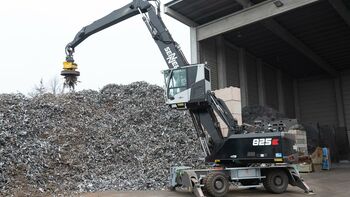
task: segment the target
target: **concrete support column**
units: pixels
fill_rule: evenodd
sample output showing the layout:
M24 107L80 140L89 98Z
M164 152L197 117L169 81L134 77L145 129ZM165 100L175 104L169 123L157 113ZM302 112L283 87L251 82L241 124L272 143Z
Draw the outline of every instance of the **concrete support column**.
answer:
M279 112L284 114L286 113L285 108L285 100L283 90L283 74L281 70L278 70L277 73L277 88L278 98Z
M338 122L338 126L341 127L345 127L346 125L344 109L344 105L342 91L341 85L340 76L334 79L334 85L336 100L337 110ZM348 137L350 138L350 136ZM348 140L350 141L350 139Z
M199 45L197 39L197 29L195 27L191 27L190 30L190 42L191 58L191 63L194 64L198 63L200 61L199 58Z
M263 64L261 59L257 59L257 73L258 89L259 101L259 105L264 106L266 105L265 91L263 75Z
M227 86L227 82L226 65L226 56L225 47L225 43L224 39L222 35L216 37L217 56L218 77L218 85L219 89L224 88Z
M338 76L338 77L334 79L334 85L336 100L337 111L338 121L338 126L341 127L347 127L347 123L346 121L344 107L345 109L344 102L343 92L342 88L341 75ZM350 141L350 128L347 128L348 140L349 143Z
M247 72L246 69L246 53L245 49L241 49L243 48L239 49L239 77L240 81L241 99L242 107L248 106L249 105L248 92Z
M299 96L299 92L298 81L299 80L295 79L293 81L294 96L295 112L295 117L299 120L301 120L301 112L300 107Z

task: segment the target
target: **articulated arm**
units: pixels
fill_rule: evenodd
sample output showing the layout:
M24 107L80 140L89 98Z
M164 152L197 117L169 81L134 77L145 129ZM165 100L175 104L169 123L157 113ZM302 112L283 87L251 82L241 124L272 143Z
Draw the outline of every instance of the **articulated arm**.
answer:
M76 46L77 46L87 38L92 35L100 31L118 23L139 14L143 14L143 19L152 36L159 48L169 68L179 67L188 65L188 63L177 43L172 38L161 18L159 14L159 8L156 10L154 6L148 1L155 1L159 6L159 2L156 0L132 0L134 1L119 9L83 28L78 32L73 41L66 46L66 61L64 64L64 68L61 74L65 77L66 81L65 85L74 88L77 78L80 74L77 70L77 64L74 63L73 55Z
M208 101L207 106L199 107L201 108L190 109L190 114L203 150L206 156L207 161L212 161L214 157L215 160L215 155L224 143L226 139L222 134L222 131L219 124L216 114L221 118L226 125L228 129L228 135L238 132L237 121L233 117L231 113L223 100L216 97L212 92L207 92Z
M140 11L145 12L146 12L149 7L152 6L148 1L136 1L134 0L133 2L119 9L114 11L108 15L96 21L89 25L84 27L78 32L73 41L69 43L66 47L67 58L68 57L67 61L72 61L72 56L71 56L74 52L75 47L77 46L87 38L93 34L94 34L109 27L118 23L124 20L134 16L140 13Z
M208 91L209 103L213 109L225 123L229 131L229 133L233 132L237 132L237 124L238 126L237 120L235 120L230 111L225 103L222 99L216 97L214 93Z

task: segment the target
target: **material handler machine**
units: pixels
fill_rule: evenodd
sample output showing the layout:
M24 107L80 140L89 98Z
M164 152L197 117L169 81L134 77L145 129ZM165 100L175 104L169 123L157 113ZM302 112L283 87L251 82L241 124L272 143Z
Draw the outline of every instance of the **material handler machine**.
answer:
M209 65L203 64L189 64L178 45L174 40L163 22L160 13L160 2L156 0L133 0L132 2L85 27L78 32L73 41L66 46L66 60L61 74L65 79L65 85L73 89L77 82L77 77L81 74L77 71L78 67L74 60L73 55L76 47L88 37L100 31L134 16L140 14L164 58L169 69L164 71L166 104L172 109L183 110L188 110L191 117L202 148L206 157L206 162L213 166L207 169L192 169L188 167L172 167L170 171L170 188L182 187L187 188L197 196L225 196L232 185L238 188L253 188L263 185L270 193L282 193L286 191L288 184L299 187L307 193L313 192L302 179L294 165L297 160L294 149L295 141L292 135L285 132L267 130L262 132L247 133L244 129L237 124L223 100L217 98L211 90L211 81ZM229 137L223 137L216 114L229 128Z

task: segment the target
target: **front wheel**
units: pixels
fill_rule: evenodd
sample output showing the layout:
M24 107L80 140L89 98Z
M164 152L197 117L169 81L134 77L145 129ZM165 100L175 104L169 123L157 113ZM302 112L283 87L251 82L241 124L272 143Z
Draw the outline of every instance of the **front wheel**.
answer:
M263 184L266 190L272 193L279 194L284 193L287 189L289 182L288 177L285 171L281 169L272 169L274 170L269 170L266 175L266 177L263 182Z
M227 176L223 173L219 172L211 172L205 177L203 181L204 185L204 191L211 196L216 197L222 197L226 195L229 190L229 185Z

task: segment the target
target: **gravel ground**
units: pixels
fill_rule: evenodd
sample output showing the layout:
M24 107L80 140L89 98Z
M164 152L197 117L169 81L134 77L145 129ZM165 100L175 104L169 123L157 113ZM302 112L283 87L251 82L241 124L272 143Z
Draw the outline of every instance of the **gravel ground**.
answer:
M239 189L231 190L227 195L227 197L272 197L270 196L279 197L305 197L309 196L316 197L349 197L350 195L349 185L350 185L350 164L342 164L340 165L333 165L334 168L329 171L325 171L313 173L302 174L302 176L308 185L314 190L315 194L312 195L306 194L300 188L294 187L290 185L285 193L280 195L276 194L272 194L266 191L263 187L255 189ZM109 191L111 192L92 193L79 195L79 197L140 197L138 196L147 197L195 197L192 193L183 191L179 192L159 191L149 191L125 192L121 192Z

